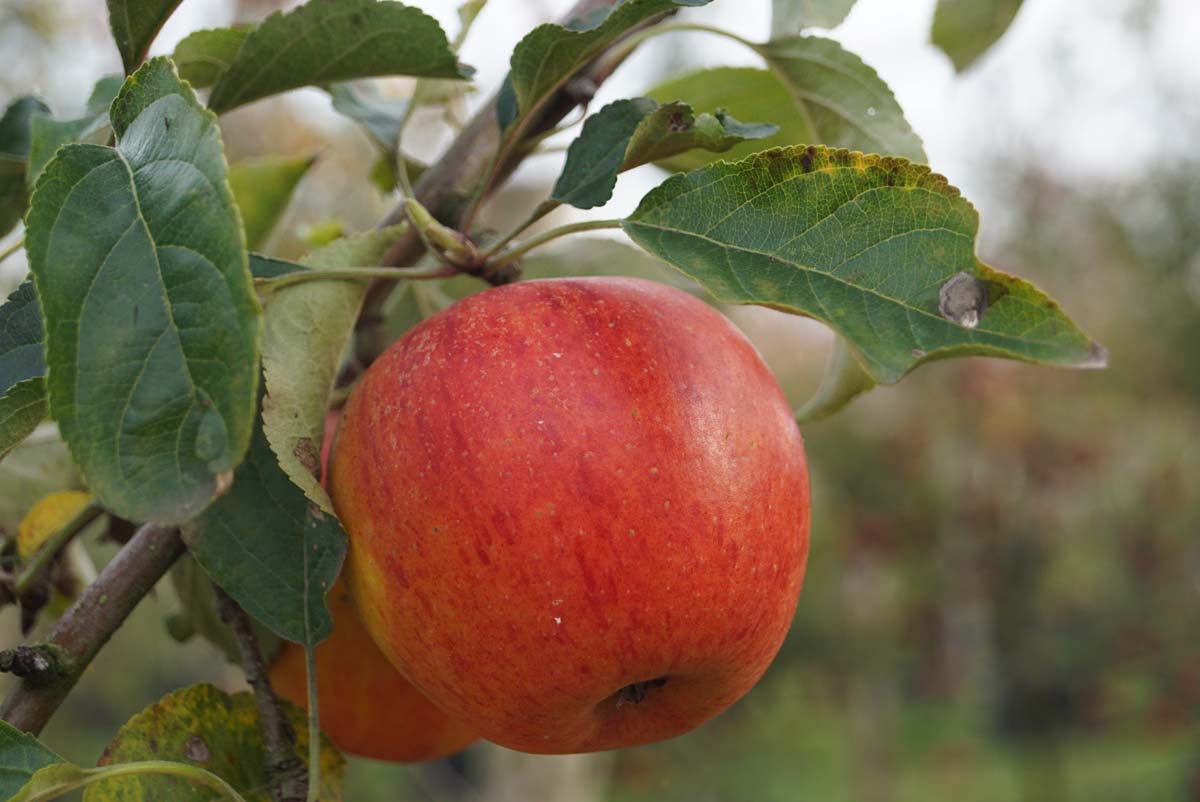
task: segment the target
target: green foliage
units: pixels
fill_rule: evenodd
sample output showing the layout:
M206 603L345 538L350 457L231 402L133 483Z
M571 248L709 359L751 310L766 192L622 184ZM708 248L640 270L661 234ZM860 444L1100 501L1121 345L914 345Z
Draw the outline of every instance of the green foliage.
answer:
M172 692L134 717L120 729L100 760L101 767L162 758L204 768L229 784L249 802L272 802L266 772L265 748L253 697L250 693L228 694L208 684L197 684ZM167 799L173 802L211 802L213 793L177 776L143 775L104 780L87 788L84 802L148 802ZM321 802L340 802L344 761L330 742L322 738L321 759ZM281 702L298 736L293 749L296 757L307 762L307 735L303 711L288 703Z
M0 721L0 797L7 800L15 796L22 787L26 785L37 771L44 767L63 762L62 758L44 746L33 736L21 732L5 722Z
M96 83L87 103L84 115L76 119L59 120L46 113L34 114L31 126L31 143L26 181L32 187L42 171L61 145L73 142L87 142L95 144L104 144L111 134L108 116L109 108L120 89L124 79L119 75L110 75L102 78Z
M247 248L256 249L263 247L286 210L297 186L315 162L314 158L267 157L231 166L229 170L229 183L243 220Z
M649 97L612 102L587 119L580 134L569 148L564 166L551 194L551 200L585 209L603 205L611 198L619 172L695 149L703 149L716 153L726 151L741 142L772 136L779 128L770 124L743 124L723 113L695 115L690 106L682 103L670 103L660 106Z
M517 44L511 58L507 87L511 93L512 106L502 112L501 125L503 129L519 118L525 118L551 94L563 85L581 68L612 43L638 25L658 15L687 6L703 6L712 0L625 0L598 23L589 20L579 21L577 28L548 23L536 27Z
M975 258L974 243L978 223L976 210L942 177L902 160L810 147L768 151L735 164L722 163L671 178L649 194L622 226L638 244L692 276L721 302L758 304L823 320L845 339L866 372L877 382L892 383L923 362L948 356L989 355L1050 364L1081 366L1096 363L1101 352L1049 299L1028 283L988 268ZM946 286L974 288L986 297L972 298L974 319L946 304Z
M35 97L27 96L14 100L6 109L0 120L0 238L12 230L24 214L28 200L26 188L27 161L29 156L31 143L31 122L34 115L48 113L48 107Z
M184 526L184 538L192 555L212 579L254 617L282 638L312 646L329 636L333 624L324 598L340 569L346 546L345 535L335 517L316 508L282 471L260 426L256 427L248 456L233 476L233 487L198 517Z
M806 28L834 28L841 24L855 5L856 0L772 0L771 39L777 39L798 34Z
M208 106L219 113L258 99L299 87L381 75L403 75L456 79L469 77L470 71L459 64L438 22L420 10L397 3L372 0L311 0L290 12L273 14L247 35L228 68L215 78ZM228 54L227 42L222 42L220 53Z
M32 282L23 282L0 308L0 458L32 432L45 416L47 409L44 380L46 370L43 339L43 324Z
M264 430L284 472L322 509L332 514L332 505L319 481L321 447L329 398L367 287L362 280L343 281L310 281L284 288L274 294L268 306L263 349L264 369L267 391L263 407ZM377 264L404 227L389 227L336 241L311 253L303 261L308 267L335 268Z
M155 58L131 77L113 105L112 122L119 141L116 148L76 144L64 146L39 179L28 221L28 252L47 328L48 387L51 410L88 483L107 508L132 520L185 521L199 512L218 491L247 449L254 416L260 313L247 268L241 224L226 178L226 167L214 115L203 110L167 60Z
M759 151L790 144L808 144L809 128L787 89L770 70L747 67L719 67L695 71L662 83L648 91L648 95L664 105L682 99L695 107L721 109L740 120L768 120L779 129L775 134L734 145L719 157L700 150L690 150L657 160L658 165L671 171L685 171L698 168L717 160L737 161Z
M397 148L401 130L409 103L409 99L387 97L381 94L375 85L367 83L340 83L329 86L329 93L335 110L360 124L383 151L394 154Z
M177 44L172 56L181 77L197 89L210 88L224 72L229 70L247 37L254 31L254 25L241 27L197 30L185 37Z
M932 42L947 54L958 72L966 70L1004 34L1020 9L1022 0L939 0L935 13L931 34Z
M180 0L107 0L110 28L127 74L131 74L138 68L162 26L179 4Z
M912 130L890 89L872 68L834 41L818 37L805 36L777 40L756 47L787 89L807 128L804 144L819 144L871 153L896 156L923 163L926 158L920 139Z
M240 665L241 655L233 631L220 617L212 581L192 555L184 555L172 567L170 574L171 583L181 603L181 608L167 619L168 633L179 642L186 642L194 636L199 636L219 650L229 662ZM282 646L281 638L252 617L251 623L265 661L269 664Z

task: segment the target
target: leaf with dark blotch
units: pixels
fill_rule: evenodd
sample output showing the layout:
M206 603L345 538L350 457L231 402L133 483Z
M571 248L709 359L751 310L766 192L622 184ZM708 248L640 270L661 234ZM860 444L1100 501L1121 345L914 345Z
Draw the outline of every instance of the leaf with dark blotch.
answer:
M234 474L233 487L184 528L184 538L193 556L213 581L221 587L249 613L282 638L312 646L327 637L333 625L324 598L340 569L346 546L345 535L335 516L320 511L283 472L262 430L260 418L246 459ZM318 461L320 445L319 441L312 445Z
M6 109L0 120L0 238L14 228L24 215L28 201L26 185L27 165L31 144L31 129L33 117L48 113L48 107L41 101L31 96L15 99Z
M88 142L94 144L105 144L111 133L108 116L110 106L120 89L124 80L123 76L114 74L101 78L95 85L86 106L85 112L81 117L67 120L58 120L47 113L35 115L32 120L31 133L32 137L26 181L29 186L33 186L45 166L61 146L72 142Z
M564 166L551 195L552 200L586 209L605 204L611 197L620 172L694 148L723 152L741 141L773 135L778 129L773 125L748 125L740 123L721 112L696 116L688 104L674 103L660 106L648 97L612 102L587 119L580 134L569 147Z
M181 0L107 0L110 28L127 74L133 73L141 63L162 26L179 4Z
M772 123L742 123L722 108L713 113L695 114L687 103L673 102L659 107L644 120L634 133L626 151L625 160L620 167L622 171L648 163L662 160L689 151L698 150L716 154L724 153L740 143L765 139L774 136L780 128Z
M391 75L460 79L469 77L470 71L460 65L437 21L420 10L394 2L371 0L311 0L288 13L273 13L248 35L229 67L216 79L208 105L219 113L252 101L295 88L372 76Z
M128 519L169 523L192 519L217 493L248 448L255 410L261 314L247 267L241 222L228 185L222 146L214 115L202 108L166 59L151 59L128 80L112 107L112 123L119 143L115 148L75 144L63 146L39 179L28 218L27 251L46 323L50 409L86 480L105 507Z
M248 248L255 249L263 246L285 212L297 186L315 162L315 158L304 158L271 156L230 166L229 181L242 217Z
M957 71L961 72L967 69L1001 37L1011 24L1021 6L1022 0L939 0L934 17L931 35L932 42L949 56Z
M974 208L942 177L904 160L816 147L769 150L737 163L720 163L671 178L647 195L622 227L639 245L693 277L721 302L763 305L827 322L842 337L873 380L891 384L925 361L956 356L987 355L1062 366L1093 367L1104 362L1104 350L1086 337L1052 300L1028 283L980 264L974 253L978 219Z
M102 767L149 760L175 761L201 767L223 779L249 802L272 802L265 746L253 695L248 692L229 694L209 684L196 684L170 693L126 722L106 748L98 764ZM183 802L212 802L220 797L213 791L179 777L145 774L104 780L89 787L84 796L85 802L129 802L133 800ZM329 741L323 737L320 751L321 801L341 802L344 760ZM303 710L281 699L283 709L297 736L292 748L295 757L307 764L308 734Z
M835 28L843 22L855 4L856 0L773 0L772 7L771 38L776 39L799 34L802 30L815 27L828 29Z
M333 507L319 480L319 459L329 398L366 291L366 282L360 280L340 281L307 281L277 290L268 304L263 346L263 362L267 393L263 410L264 430L282 469L311 500L332 515ZM305 266L326 269L378 264L389 247L404 233L403 224L366 232L335 241L307 255L302 261Z
M36 771L47 766L65 762L63 758L41 744L34 736L21 732L6 722L0 721L0 798L9 799L28 783Z
M197 30L185 37L177 44L172 56L180 76L196 89L211 87L222 74L229 69L246 39L253 32L255 25L238 26L240 27Z
M923 163L926 158L920 138L914 133L889 87L870 66L832 40L819 37L803 36L772 41L755 48L767 61L789 92L808 130L804 141L789 144L817 144L900 157Z
M608 8L598 10L597 19L581 20L577 26L564 26L552 23L543 24L530 31L516 46L510 60L510 73L507 79L512 91L512 102L502 104L500 117L502 129L518 118L526 116L547 97L563 85L584 66L610 45L641 24L682 7L704 6L712 0L626 0L608 13Z

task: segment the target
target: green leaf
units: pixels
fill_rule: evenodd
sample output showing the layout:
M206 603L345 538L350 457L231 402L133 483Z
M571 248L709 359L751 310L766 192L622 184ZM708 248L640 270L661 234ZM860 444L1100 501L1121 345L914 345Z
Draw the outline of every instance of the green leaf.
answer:
M522 261L522 276L526 279L534 279L579 276L621 276L641 278L667 284L707 299L707 294L697 283L654 256L621 240L604 237L582 237L570 238L569 243L558 248L538 249ZM413 282L414 287L427 286L426 282Z
M26 185L27 161L30 152L32 119L39 114L48 113L48 107L37 98L26 96L14 100L6 109L0 120L0 238L12 230L24 215L28 200Z
M610 199L620 172L695 148L702 148L717 152L724 151L743 141L771 136L779 129L771 124L745 125L727 116L723 111L695 116L690 106L682 103L672 103L661 106L647 97L612 102L587 119L580 134L569 147L563 169L551 195L552 200L585 209L603 205Z
M842 24L857 0L773 0L772 7L771 38L776 39L798 34L804 29L813 27L830 29Z
M68 120L59 120L47 114L38 114L33 117L31 128L32 138L26 182L29 186L33 186L45 166L62 145L73 142L106 143L111 133L108 116L109 108L120 89L124 80L123 76L114 74L102 78L95 84L83 116Z
M961 72L968 68L1004 34L1020 9L1022 0L939 0L934 17L931 35L932 42L950 57L956 71Z
M627 148L624 162L621 166L622 171L645 164L662 160L692 150L703 150L712 153L724 153L740 143L774 137L780 127L772 123L743 123L733 117L724 109L718 109L714 114L702 113L696 116L689 104L676 102L662 105L649 115L636 130Z
M171 583L180 601L181 609L168 619L168 629L171 635L182 642L198 635L220 650L231 663L241 665L241 655L233 631L219 616L212 581L191 555L184 555L172 566L170 574ZM265 661L269 664L279 652L283 642L278 636L251 617L251 623Z
M204 513L184 526L184 539L194 557L212 579L254 617L282 638L312 646L327 637L333 625L324 598L340 569L346 546L345 535L336 517L318 510L282 471L260 427L256 427L249 454L235 473L232 489L211 505Z
M229 783L248 802L271 802L266 767L266 752L252 693L229 694L208 684L196 684L168 694L122 726L98 763L103 767L152 759L165 759L200 766ZM146 775L108 779L89 786L83 797L87 802L214 802L214 792L176 776ZM344 761L330 742L323 737L321 749L321 802L341 802ZM308 738L304 711L281 700L298 737L293 747L294 755L306 763Z
M272 14L247 37L229 68L216 79L208 106L219 113L258 99L299 87L383 75L405 75L456 79L469 77L469 70L460 66L438 22L420 10L397 3L372 0L311 0L290 12Z
M346 281L310 281L279 289L268 304L264 337L263 359L267 393L263 410L264 430L282 469L308 498L328 513L334 512L329 498L319 482L320 453L328 403L367 285L361 280ZM337 240L302 259L308 267L335 268L378 264L387 250L403 232L402 224Z
M306 269L305 267L296 263L256 253L249 253L249 265L251 274L256 280L273 278L290 273Z
M246 39L253 31L255 26L248 25L231 28L207 29L192 32L178 43L172 56L181 77L197 89L207 88L213 85L221 75L229 69Z
M107 0L110 27L127 74L131 74L138 68L162 26L179 4L180 0Z
M43 322L35 290L31 281L26 280L8 298L0 308L0 396L6 394L14 385L25 380L44 376L46 371Z
M808 135L802 144L817 144L901 157L917 162L927 161L919 136L913 132L890 89L874 70L833 40L817 37L806 36L777 40L756 47L788 90L806 126Z
M563 85L579 70L615 41L643 22L683 7L703 6L712 0L626 0L609 12L607 8L599 9L597 14L608 14L600 21L583 19L578 27L565 27L551 22L532 29L517 45L511 57L510 72L506 82L512 93L510 102L506 99L500 114L501 129L519 117L525 117L544 100Z
M214 115L202 108L166 59L151 59L127 81L111 110L118 147L66 144L39 178L28 220L27 250L47 328L48 387L52 412L88 483L106 509L137 521L181 522L192 517L208 504L247 450L254 419L261 315L247 267L242 226L226 178L226 166Z
M125 763L102 768L84 769L69 763L58 763L40 768L24 786L8 802L49 802L70 792L119 777L172 776L205 788L202 796L195 796L190 798L209 800L224 800L228 802L249 802L234 789L214 774L198 766L180 761L141 761L132 763Z
M603 205L610 199L625 157L628 144L640 124L658 105L647 97L629 100L620 100L609 104L586 120L580 134L570 145L562 171L552 191L551 199L585 209Z
M822 320L839 333L873 381L891 384L925 361L956 356L987 355L1062 366L1095 366L1104 360L1104 349L1090 341L1054 302L1027 282L981 265L974 253L978 219L975 209L942 177L908 161L809 146L771 150L737 163L720 163L671 178L649 193L622 226L635 242L694 278L721 302L757 304Z
M46 369L44 353L44 337L42 317L32 282L26 280L14 291L0 308L0 459L35 430L48 412L44 380Z
M302 158L271 156L231 166L229 170L229 183L240 211L245 230L247 247L253 249L262 247L283 215L298 184L315 162L315 158Z
M28 783L36 771L44 767L63 762L63 758L44 746L34 737L18 730L6 722L0 721L0 798L8 800Z
M394 154L398 145L401 128L409 103L408 98L384 96L373 83L334 83L329 88L333 109L360 124L383 151Z
M647 93L662 105L681 99L698 108L719 108L739 119L769 120L777 125L779 131L773 135L736 144L719 157L701 150L687 151L656 160L659 166L674 171L684 171L703 166L717 160L736 161L762 150L790 144L808 144L809 129L786 88L773 73L767 70L748 67L722 67L696 71L664 83Z
M49 409L46 395L44 378L34 378L19 383L13 387L0 398L0 458L5 457L14 447L31 434L45 418Z

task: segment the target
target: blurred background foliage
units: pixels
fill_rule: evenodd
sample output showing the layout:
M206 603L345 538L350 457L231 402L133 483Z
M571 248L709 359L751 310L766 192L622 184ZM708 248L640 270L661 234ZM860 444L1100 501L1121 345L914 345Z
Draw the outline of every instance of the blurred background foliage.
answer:
M927 142L932 161L982 207L984 259L1045 286L1113 354L1103 373L1054 371L983 359L937 364L862 399L835 419L806 429L816 517L807 579L792 634L762 684L732 710L692 734L667 743L588 758L532 758L481 745L454 761L413 768L351 760L345 797L354 802L507 800L654 802L993 800L1114 802L1200 800L1200 195L1200 108L1195 101L1200 69L1162 58L1162 36L1196 42L1200 16L1191 2L1028 0L1011 32L974 72L955 78L945 58L919 42L860 55L881 69ZM302 253L306 236L334 221L351 231L371 226L392 202L367 180L375 157L366 137L331 112L324 94L309 90L239 110L222 120L231 162L277 152L319 157L270 246L280 256ZM171 689L202 679L237 689L241 674L204 642L174 643L162 623L178 604L165 584L115 637L45 733L47 742L81 764L92 763L121 722ZM100 0L0 0L0 101L35 88L62 114L79 110L95 76L119 66L106 39ZM762 309L728 311L755 341L797 405L815 386L828 340L821 327ZM513 40L535 21L559 13L564 3L494 0L466 54L497 82ZM40 471L61 471L62 448L43 435L0 466L4 526L37 497ZM632 94L696 64L745 63L723 45L694 51L686 40L637 57L613 91ZM862 0L847 25L847 38L871 41L871 26L927 30L933 3ZM162 49L191 29L260 18L279 2L185 0ZM504 227L544 195L558 162L535 158L494 206L490 224ZM619 245L566 245L538 261L538 273L621 265ZM417 116L415 155L430 158L477 95ZM766 28L765 0L754 14L715 2L707 18L761 37ZM1106 83L1098 63L1123 59L1120 69L1139 77L1136 96ZM630 206L663 175L643 167L613 203ZM10 609L0 619L0 642L20 641L17 618ZM419 4L449 21L453 3ZM3 266L10 286L24 269L15 258ZM934 112L919 82L933 75ZM114 553L110 543L91 548L98 563Z

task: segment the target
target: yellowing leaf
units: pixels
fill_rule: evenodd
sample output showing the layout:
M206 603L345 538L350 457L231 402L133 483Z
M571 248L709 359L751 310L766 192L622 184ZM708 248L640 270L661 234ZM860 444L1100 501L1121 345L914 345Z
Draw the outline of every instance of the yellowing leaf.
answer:
M35 503L18 526L17 543L18 553L22 560L32 557L46 541L75 517L91 500L91 495L85 491L69 490L49 494Z

